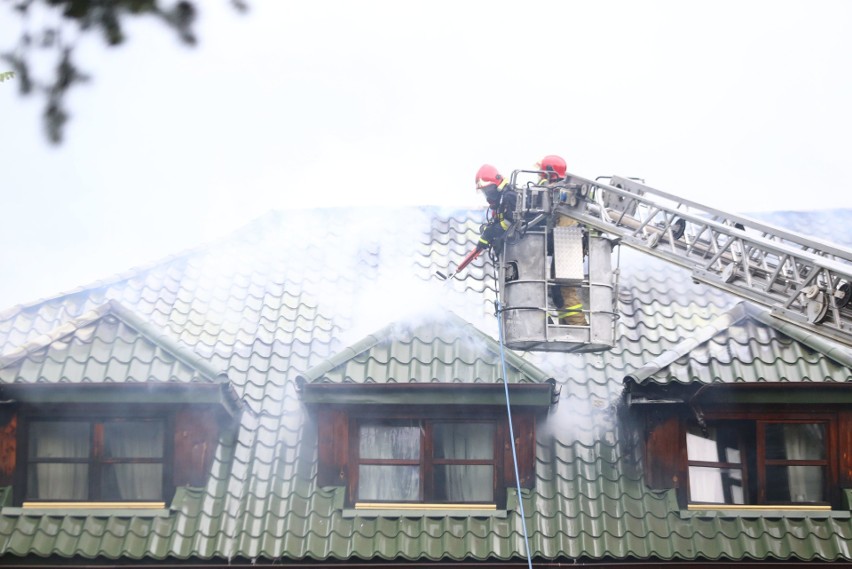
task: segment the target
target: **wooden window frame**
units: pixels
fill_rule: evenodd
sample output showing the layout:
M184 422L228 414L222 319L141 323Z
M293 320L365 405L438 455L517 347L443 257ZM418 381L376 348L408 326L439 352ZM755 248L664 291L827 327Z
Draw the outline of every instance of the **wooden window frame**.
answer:
M401 420L452 421L469 420L474 422L493 421L496 425L494 462L495 466L494 505L498 508L506 508L506 488L514 488L516 484L506 411L504 406L446 406L331 404L315 404L312 408L318 431L318 486L341 486L346 489L345 506L354 508L357 496L358 456L357 422L368 420ZM521 488L533 488L535 481L535 430L536 416L543 410L533 406L512 406L512 414ZM434 495L434 489L424 490L424 496Z
M19 443L17 447L17 464L21 466L15 469L14 494L14 503L49 503L53 501L27 497L28 470L31 464L48 463L66 463L85 464L89 465L88 482L88 497L83 500L61 499L62 503L92 503L107 502L117 504L124 502L138 504L138 500L126 500L104 499L101 494L102 471L111 464L162 464L161 495L154 502L169 502L176 489L173 467L174 459L174 440L175 424L174 413L156 407L135 410L124 408L119 411L111 411L100 406L48 411L47 412L31 409L22 412L20 418ZM49 422L47 421L88 423L89 427L90 446L88 459L30 460L28 454L30 427L33 422ZM161 421L164 436L162 457L158 459L142 458L133 459L127 458L108 459L103 457L104 443L103 429L105 424L119 421Z
M750 473L747 462L734 463L723 461L715 461L697 460L689 459L687 450L687 474L691 467L697 467L716 468L722 470L739 470L741 473L741 483L747 504L750 499ZM736 437L737 441L737 447L741 457L745 457L748 451L742 432L738 432ZM691 485L687 483L687 492L689 496L689 503L694 504L705 503L710 504L712 503L693 500L691 494ZM725 421L713 421L714 424L725 423ZM688 435L690 429L685 429L685 435ZM736 421L728 421L727 423L733 423ZM734 502L729 502L726 504L731 504Z
M777 504L777 502L770 502L766 496L767 488L767 471L769 467L788 466L818 466L823 467L823 480L826 500L819 503L830 504L832 491L837 485L836 468L833 476L832 471L832 464L838 463L833 458L835 454L832 449L836 448L836 435L833 434L836 428L836 421L831 419L816 416L812 419L761 419L756 422L758 494L759 502L765 504ZM825 428L825 459L770 459L766 457L766 428L767 424L823 424ZM799 502L789 502L794 505Z
M705 411L703 419L707 424L744 423L752 423L754 431L755 448L742 448L743 454L742 464L744 491L751 493L748 488L755 490L745 505L775 507L811 505L815 506L828 505L837 506L840 502L840 485L839 466L842 450L839 444L839 419L837 413L832 411L804 411L787 409L780 410L715 410ZM765 428L766 424L816 424L825 424L825 458L820 460L766 459ZM816 466L824 466L825 501L816 502L768 501L766 497L767 491L767 467L789 465ZM690 504L708 504L704 502L692 502L689 497L688 466L707 466L724 467L722 463L712 464L688 459L686 447L686 434L688 430L685 426L682 430L682 454L685 466L684 472L687 476L685 487L686 502ZM731 504L714 503L710 505L722 508L735 505ZM746 454L753 453L753 457Z
M505 432L507 421L501 421L494 417L466 418L438 417L404 418L389 419L385 418L354 416L350 418L350 432L355 433L350 442L350 464L354 465L349 484L349 492L354 502L365 501L381 503L377 500L362 500L358 495L361 465L405 465L418 467L420 482L420 494L417 500L408 501L412 503L466 503L441 500L436 497L435 476L435 466L448 465L483 465L492 467L492 500L484 503L495 504L498 494L498 480L503 479L500 441L506 438ZM419 457L415 459L364 459L360 457L360 426L382 423L392 425L397 422L401 423L408 422L413 423L419 428L420 434ZM492 442L492 459L460 459L438 458L434 457L434 428L435 424L487 424L495 426Z

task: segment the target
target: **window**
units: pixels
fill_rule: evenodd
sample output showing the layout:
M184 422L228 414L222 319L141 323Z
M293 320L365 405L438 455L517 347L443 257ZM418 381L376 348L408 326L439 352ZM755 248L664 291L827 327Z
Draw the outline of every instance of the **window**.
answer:
M206 485L217 445L224 430L234 426L233 415L221 403L208 401L221 396L221 386L212 384L208 390L202 384L185 387L164 384L116 384L108 385L44 384L4 386L5 396L15 400L0 411L0 487L13 487L11 505L16 506L67 502L100 503L102 507L125 508L128 502L140 503L138 507L155 507L172 499L177 487Z
M693 424L689 429L687 435L687 451L689 459L689 479L690 501L731 504L745 504L746 494L744 487L744 469L741 461L744 445L740 432L732 426L708 426L704 430Z
M849 509L847 494L852 483L852 385L839 383L755 384L746 382L738 384L668 387L664 390L657 385L634 387L630 398L632 412L625 415L638 442L642 442L643 470L646 485L653 490L674 489L680 507L695 509L800 509L804 510Z
M486 504L494 508L506 508L508 489L517 487L505 406L474 404L470 405L348 404L312 404L318 438L318 457L317 482L320 487L338 486L346 488L344 502L347 507L370 507L374 504L406 504L443 505ZM519 405L511 408L520 487L531 488L535 485L535 434L536 416L541 410L539 406ZM464 388L448 384L439 389L449 395L454 388L462 398ZM417 393L423 400L429 393L418 385Z
M830 418L816 416L786 420L768 417L749 419L710 421L701 426L693 422L687 426L686 434L689 486L689 502L696 503L744 505L749 504L782 505L787 504L825 504L831 501L831 489L834 485L829 451L833 422Z
M25 501L97 501L110 502L133 501L158 501L163 499L164 489L167 485L165 420L161 418L68 418L55 419L31 419L26 429L24 480L25 488L23 494Z
M357 466L357 501L480 503L493 503L495 499L497 424L491 421L408 420L398 421L380 421L366 419L357 422L357 455L353 461Z

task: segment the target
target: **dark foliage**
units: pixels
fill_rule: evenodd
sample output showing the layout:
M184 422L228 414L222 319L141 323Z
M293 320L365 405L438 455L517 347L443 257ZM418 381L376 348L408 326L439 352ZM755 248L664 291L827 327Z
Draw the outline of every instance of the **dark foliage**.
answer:
M8 10L19 17L22 23L22 32L15 46L0 46L8 51L0 52L0 58L11 66L21 94L25 96L41 96L45 98L43 117L46 134L51 143L58 144L63 140L65 126L70 116L66 104L66 97L71 88L88 80L89 76L78 67L74 59L75 41L68 37L83 37L89 33L100 34L108 47L120 45L126 40L123 27L130 17L154 17L175 34L184 45L193 46L198 42L194 27L197 12L196 1L176 0L169 7L157 0L1 0ZM55 60L52 72L43 78L33 71L33 60L41 53L52 54ZM59 15L48 24L33 23L32 13L46 10ZM231 4L239 11L245 11L248 5L242 0L231 0Z

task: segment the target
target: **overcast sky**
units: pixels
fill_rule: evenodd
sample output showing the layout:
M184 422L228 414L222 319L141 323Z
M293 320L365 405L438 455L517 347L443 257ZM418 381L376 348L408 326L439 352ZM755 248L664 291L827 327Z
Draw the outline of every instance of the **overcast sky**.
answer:
M852 1L523 1L250 1L251 12L241 16L224 0L204 0L198 24L200 47L187 50L162 26L140 21L128 28L129 41L121 49L106 49L98 36L82 40L77 60L95 79L69 97L72 116L63 146L49 147L41 131L42 100L19 98L14 79L0 85L0 309L56 294L219 237L273 209L331 206L410 205L483 206L472 182L480 163L491 162L505 172L532 166L544 153L564 155L571 172L588 178L612 174L643 177L650 186L729 212L852 208L852 72ZM18 27L3 3L0 15L0 51L14 43Z

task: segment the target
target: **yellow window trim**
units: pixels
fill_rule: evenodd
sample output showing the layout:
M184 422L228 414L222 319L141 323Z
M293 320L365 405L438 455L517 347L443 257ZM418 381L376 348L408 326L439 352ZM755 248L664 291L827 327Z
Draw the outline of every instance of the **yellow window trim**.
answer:
M831 507L827 505L789 505L781 506L759 505L712 504L689 504L687 508L690 511L738 510L748 511L751 510L774 511L830 511Z
M142 510L153 509L165 509L165 502L23 502L23 509L79 509L83 510L96 509L138 509Z
M450 504L432 503L384 503L358 502L354 505L356 510L496 510L496 504L460 504L454 503Z

